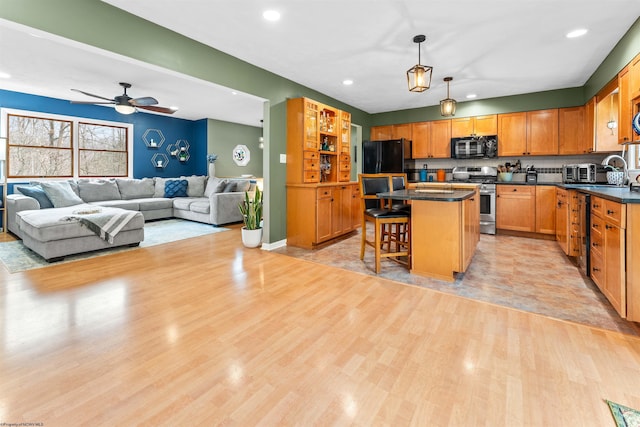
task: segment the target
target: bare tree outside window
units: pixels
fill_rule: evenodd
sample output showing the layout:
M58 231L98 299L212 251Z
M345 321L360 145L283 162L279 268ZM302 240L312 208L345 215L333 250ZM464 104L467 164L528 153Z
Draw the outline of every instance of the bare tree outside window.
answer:
M62 177L73 176L73 147L72 142L73 130L71 121L40 118L8 114L8 133L7 137L9 150L8 163L8 177Z
M113 176L127 176L128 170L128 154L127 150L128 130L126 127L122 127L92 124L90 123L78 123L78 129L79 159L78 163L79 167L79 176L84 177Z

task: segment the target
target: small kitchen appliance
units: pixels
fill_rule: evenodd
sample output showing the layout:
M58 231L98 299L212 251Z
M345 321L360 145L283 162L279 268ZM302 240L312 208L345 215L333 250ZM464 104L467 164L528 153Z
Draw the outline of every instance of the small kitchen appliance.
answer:
M497 155L497 136L493 135L494 136L471 136L451 139L451 157L458 159L481 158L495 158Z
M562 171L563 183L574 183L597 184L607 184L606 168L605 166L592 163L585 163L583 164L571 164L563 166Z
M532 167L534 166L528 166L526 170L526 183L529 184L536 184L537 182L537 171Z

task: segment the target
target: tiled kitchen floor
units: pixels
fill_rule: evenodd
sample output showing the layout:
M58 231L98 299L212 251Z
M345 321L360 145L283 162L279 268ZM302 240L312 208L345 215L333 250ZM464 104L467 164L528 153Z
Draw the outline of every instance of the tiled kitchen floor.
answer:
M640 324L621 319L590 279L585 277L581 273L562 252L556 241L550 241L501 235L494 236L482 234L476 252L469 268L465 274L459 274L455 282L451 283L412 275L403 267L390 260L382 259L382 270L379 276L396 281L548 316L555 318L640 336ZM277 249L276 252L353 271L374 275L374 260L372 248L367 247L364 261L359 260L360 231L355 235L320 249L310 250L288 247Z

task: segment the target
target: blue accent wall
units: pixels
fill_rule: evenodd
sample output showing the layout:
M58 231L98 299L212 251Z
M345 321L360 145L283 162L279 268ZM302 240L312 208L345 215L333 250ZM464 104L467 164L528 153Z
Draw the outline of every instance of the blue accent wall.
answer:
M78 104L73 104L66 100L39 96L4 90L0 90L0 107L9 108L89 119L93 119L133 124L133 177L137 178L158 176L163 177L175 177L183 175L205 175L207 171L207 119L193 121L162 115L139 112L129 115L118 114L113 107ZM178 140L188 140L190 147L190 159L186 162L181 162L167 154L166 148L169 144L173 144ZM164 145L158 149L148 148L141 137L147 129L160 129L165 137ZM153 155L161 152L169 157L169 164L163 169L154 167L150 160ZM6 123L0 125L5 127Z

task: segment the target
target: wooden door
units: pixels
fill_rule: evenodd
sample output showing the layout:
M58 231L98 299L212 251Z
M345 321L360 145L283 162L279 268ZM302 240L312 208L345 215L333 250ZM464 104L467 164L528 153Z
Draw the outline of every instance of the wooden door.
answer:
M352 230L352 185L341 185L334 188L333 207L333 218L336 220L337 224L333 224L333 236L335 237L347 233Z
M626 300L624 274L624 251L625 239L624 234L620 227L607 222L605 222L604 240L605 284L604 292L614 308L623 318L626 317Z
M333 228L333 208L332 210L333 202L333 193L331 187L322 187L318 189L318 195L316 203L316 243L319 243L328 240L332 238Z
M430 149L430 140L431 122L426 121L424 122L420 122L412 123L412 134L413 138L412 143L412 158L417 159L424 159L431 156Z
M559 133L558 154L562 155L581 154L589 153L588 148L585 143L585 106L562 108L558 110L559 118Z
M629 77L629 95L631 100L636 98L640 96L640 53L630 62Z
M451 119L445 120L431 121L430 138L430 157L437 158L451 158Z
M555 235L557 226L556 221L556 214L555 214L557 198L556 197L556 186L536 186L535 190L536 220L536 233ZM568 234L568 228L565 223L565 234Z
M492 115L476 116L474 119L474 134L481 136L493 135L497 135L497 114Z
M408 140L412 140L412 128L410 123L406 123L404 124L397 124L393 125L392 130L392 139L398 139L403 138Z
M451 119L451 137L464 137L472 135L474 132L474 124L473 117L466 117L464 118L457 118Z
M528 186L508 185L497 185L496 212L496 227L500 229L529 232L535 232L535 187Z
M619 98L618 133L618 142L621 144L627 142L632 141L633 137L632 122L632 109L630 81L630 66L628 66L619 72L618 77Z
M356 183L355 185L351 185L351 201L352 199L351 214L352 230L354 230L361 226L362 220L362 213L359 187Z
M585 111L584 142L582 148L588 152L592 152L597 149L595 142L595 130L596 108L596 99L594 95L585 105Z
M556 207L555 211L556 221L555 228L556 226L556 239L559 245L565 254L569 255L569 228L568 224L569 212L569 203L567 190L561 189L557 189L556 196Z
M527 154L526 143L527 128L526 125L526 112L498 114L498 150L499 156L519 156Z
M527 112L527 155L558 155L558 109L549 109L547 110L540 110Z

